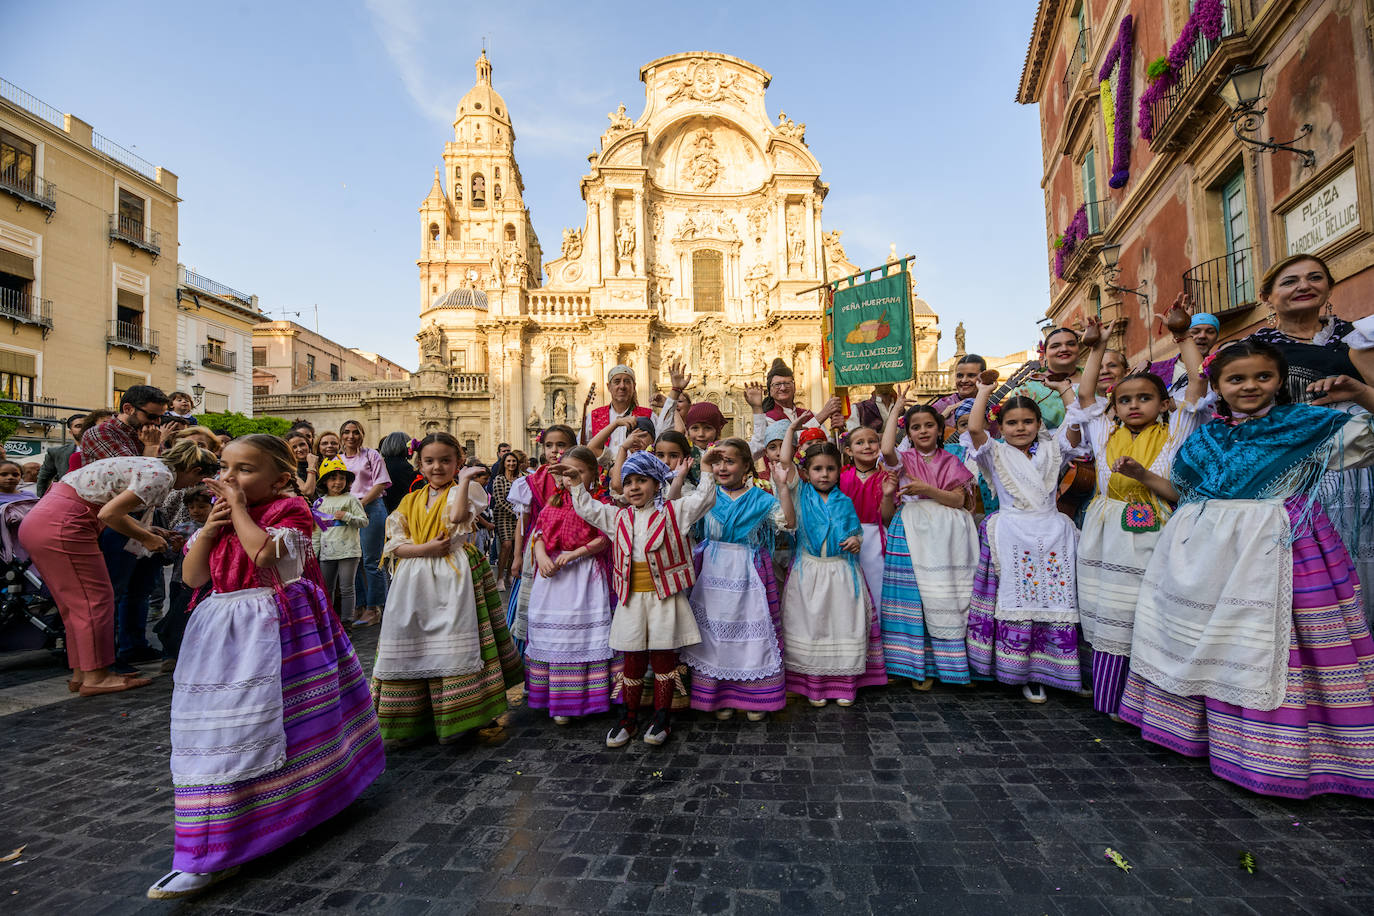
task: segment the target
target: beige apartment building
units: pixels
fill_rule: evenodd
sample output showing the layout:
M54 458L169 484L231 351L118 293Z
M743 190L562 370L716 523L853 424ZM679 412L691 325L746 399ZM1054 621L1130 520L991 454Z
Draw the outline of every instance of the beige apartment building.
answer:
M176 388L191 394L197 403L197 412L237 412L251 417L253 412L252 352L254 329L263 319L257 296L244 293L178 264L176 360Z
M0 78L0 205L0 317L12 333L0 337L0 398L55 406L25 406L24 412L38 420L116 403L122 391L135 384L176 385L178 211L177 176L126 150L71 114L65 114ZM42 440L49 427L32 423L20 430L19 438Z
M406 381L410 373L402 366L380 355L344 346L293 321L281 320L257 323L252 329L251 370L252 395L256 398L289 394L322 382ZM272 403L265 409L259 404L259 412L272 413L282 405Z

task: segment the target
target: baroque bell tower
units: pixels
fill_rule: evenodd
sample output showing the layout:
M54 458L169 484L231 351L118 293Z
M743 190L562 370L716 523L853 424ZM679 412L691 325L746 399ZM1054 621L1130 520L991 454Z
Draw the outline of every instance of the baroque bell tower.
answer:
M491 318L520 316L524 291L539 286L542 251L523 200L524 184L514 154L515 131L505 101L492 85L492 64L483 50L475 64L476 82L457 105L452 139L445 144L442 167L437 168L428 194L418 209L422 234L419 267L421 290L420 312L422 327L434 325L443 331L449 369L458 373L489 371L485 333L477 326Z

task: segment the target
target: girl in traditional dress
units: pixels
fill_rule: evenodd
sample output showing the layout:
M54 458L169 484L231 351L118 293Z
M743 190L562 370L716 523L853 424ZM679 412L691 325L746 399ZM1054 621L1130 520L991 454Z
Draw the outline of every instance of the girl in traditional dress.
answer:
M205 482L218 498L204 527L192 538L182 568L182 580L192 589L211 583L213 591L189 618L179 655L170 714L175 815L173 870L148 889L150 899L190 896L234 873L241 864L274 851L347 807L384 769L383 745L361 666L337 616L330 612L310 545L314 518L304 499L289 491L297 462L284 441L269 435L250 435L232 441L223 451L221 478Z
M801 467L801 481L796 484L790 442L784 444L781 462L774 468L774 481L787 529L795 531L796 551L784 591L783 608L784 657L787 690L804 696L817 708L834 698L840 706L851 706L860 687L886 684L878 617L863 580L859 562L863 531L852 501L837 487L840 475L840 451L832 442L817 442L806 449Z
M416 451L426 486L408 494L388 519L384 554L393 569L373 673L373 690L383 735L389 746L403 749L435 736L441 744L451 743L472 729L486 726L507 709L506 689L522 681L520 661L500 613L499 594L489 562L472 543L477 513L486 505L486 493L475 481L484 468L464 467L455 484L455 475L463 459L461 445L448 433L430 433Z
M750 721L761 721L767 712L784 709L786 697L781 655L781 610L770 550L773 529L782 521L776 498L750 483L753 461L747 441L731 437L715 446L717 500L701 522L702 539L696 548L700 567L689 599L702 641L681 651L682 658L691 670L691 706L695 709L715 712L717 719L730 719L735 710L743 710Z
M696 579L687 529L709 510L717 497L711 474L718 456L710 452L704 459L704 483L679 499L659 502L655 499L673 476L686 477L687 461L675 473L648 451L633 452L623 466L623 494L628 506L621 508L595 501L575 469L561 464L555 471L564 477L578 515L613 538L613 585L618 601L611 625L610 647L626 655L613 695L621 697L623 716L607 735L607 747L623 747L639 731L638 713L645 673L652 661L654 672L654 717L644 734L644 742L657 746L666 742L671 732L671 711L674 694L682 690L678 650L699 642L701 637L685 593Z
M1096 495L1086 510L1077 555L1078 600L1083 637L1092 647L1093 708L1116 718L1128 671L1133 622L1144 570L1171 513L1175 492L1168 479L1173 458L1183 443L1200 425L1198 406L1206 390L1198 347L1186 333L1175 338L1190 378L1181 405L1170 402L1164 381L1147 371L1126 376L1115 383L1106 402L1097 397L1100 361L1109 353L1099 322L1092 320L1083 336L1091 347L1076 401L1071 407L1059 432L1069 448L1089 447L1096 462Z
M1130 672L1120 707L1121 718L1140 727L1145 738L1190 756L1207 756L1214 774L1258 793L1296 798L1334 792L1374 799L1374 644L1362 611L1361 586L1345 546L1316 498L1325 471L1374 466L1374 430L1368 417L1289 401L1286 359L1273 345L1249 338L1219 350L1206 370L1220 398L1219 416L1188 439L1174 460L1171 477L1180 501L1146 567L1135 616ZM1374 411L1374 390L1346 375L1310 382L1308 392L1316 404L1352 401Z
M866 426L860 426L848 432L844 444L844 451L851 462L840 471L839 488L853 503L861 524L862 544L859 557L860 569L873 606L880 607L882 598L885 543L885 527L881 516L883 472L878 465L881 454L880 433Z
M538 437L544 460L539 468L511 483L506 500L518 517L510 569L512 585L508 601L506 618L509 630L519 652L523 653L527 630L527 611L535 569L529 543L529 537L540 513L558 486L549 470L560 461L564 453L576 445L576 436L570 426L555 424L545 429Z
M895 406L884 425L881 448L886 467L901 470L901 493L906 495L886 534L887 553L882 575L881 612L884 653L888 675L910 678L915 689L930 690L936 676L947 683L969 684L970 676L965 641L978 554L978 531L967 508L973 477L956 456L943 449L944 417L933 406L919 405L906 411L906 390L898 388ZM897 419L905 414L912 449L897 451Z
M605 712L610 709L612 652L609 642L612 613L612 600L603 556L610 541L584 521L572 507L570 497L560 481L530 535L535 569L528 610L528 639L525 656L527 706L536 709L548 709L557 725L567 725L572 717ZM581 445L564 454L563 464L579 473L582 486L595 490L599 472L596 455Z
M1030 397L1013 396L1002 403L999 419L1003 439L991 439L987 433L987 401L997 382L994 369L983 374L963 443L997 492L1000 510L985 519L980 539L980 553L968 623L967 649L971 672L1022 687L1023 695L1032 703L1046 703L1045 685L1081 692L1077 644L1078 615L1075 574L1077 528L1056 509L1059 476L1073 456L1058 444L1042 422L1039 405Z

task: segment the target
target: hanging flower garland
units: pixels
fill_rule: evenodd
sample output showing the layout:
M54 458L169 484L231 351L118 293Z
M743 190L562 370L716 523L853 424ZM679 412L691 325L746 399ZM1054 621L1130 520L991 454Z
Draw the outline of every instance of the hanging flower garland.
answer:
M1058 278L1063 279L1066 259L1072 254L1078 243L1086 239L1089 235L1086 208L1086 204L1079 207L1062 235L1055 240L1055 273Z
M1167 58L1167 69L1159 68L1157 60L1150 69L1159 71L1158 76L1141 95L1138 116L1138 125L1142 138L1148 141L1152 140L1155 128L1151 107L1154 102L1164 97L1172 87L1176 85L1183 67L1187 62L1200 35L1211 41L1217 41L1222 35L1225 12L1222 0L1197 0L1193 10L1183 29L1179 38L1170 49Z
M1120 24L1117 39L1108 51L1098 75L1103 116L1108 135L1113 138L1112 174L1108 183L1111 188L1125 187L1129 177L1131 142L1131 127L1129 119L1132 101L1133 17L1127 14Z

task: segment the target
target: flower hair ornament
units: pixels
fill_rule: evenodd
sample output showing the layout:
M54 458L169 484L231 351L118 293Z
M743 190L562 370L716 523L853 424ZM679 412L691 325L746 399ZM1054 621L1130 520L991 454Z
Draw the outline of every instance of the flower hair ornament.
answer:
M1217 350L1204 358L1201 365L1200 374L1202 378L1211 380L1210 368L1221 351Z
M408 456L413 457L420 445L420 440L412 437L407 447L407 452Z
M988 411L988 415L993 421L1000 422L1001 417L1003 410L1004 402L999 402Z

